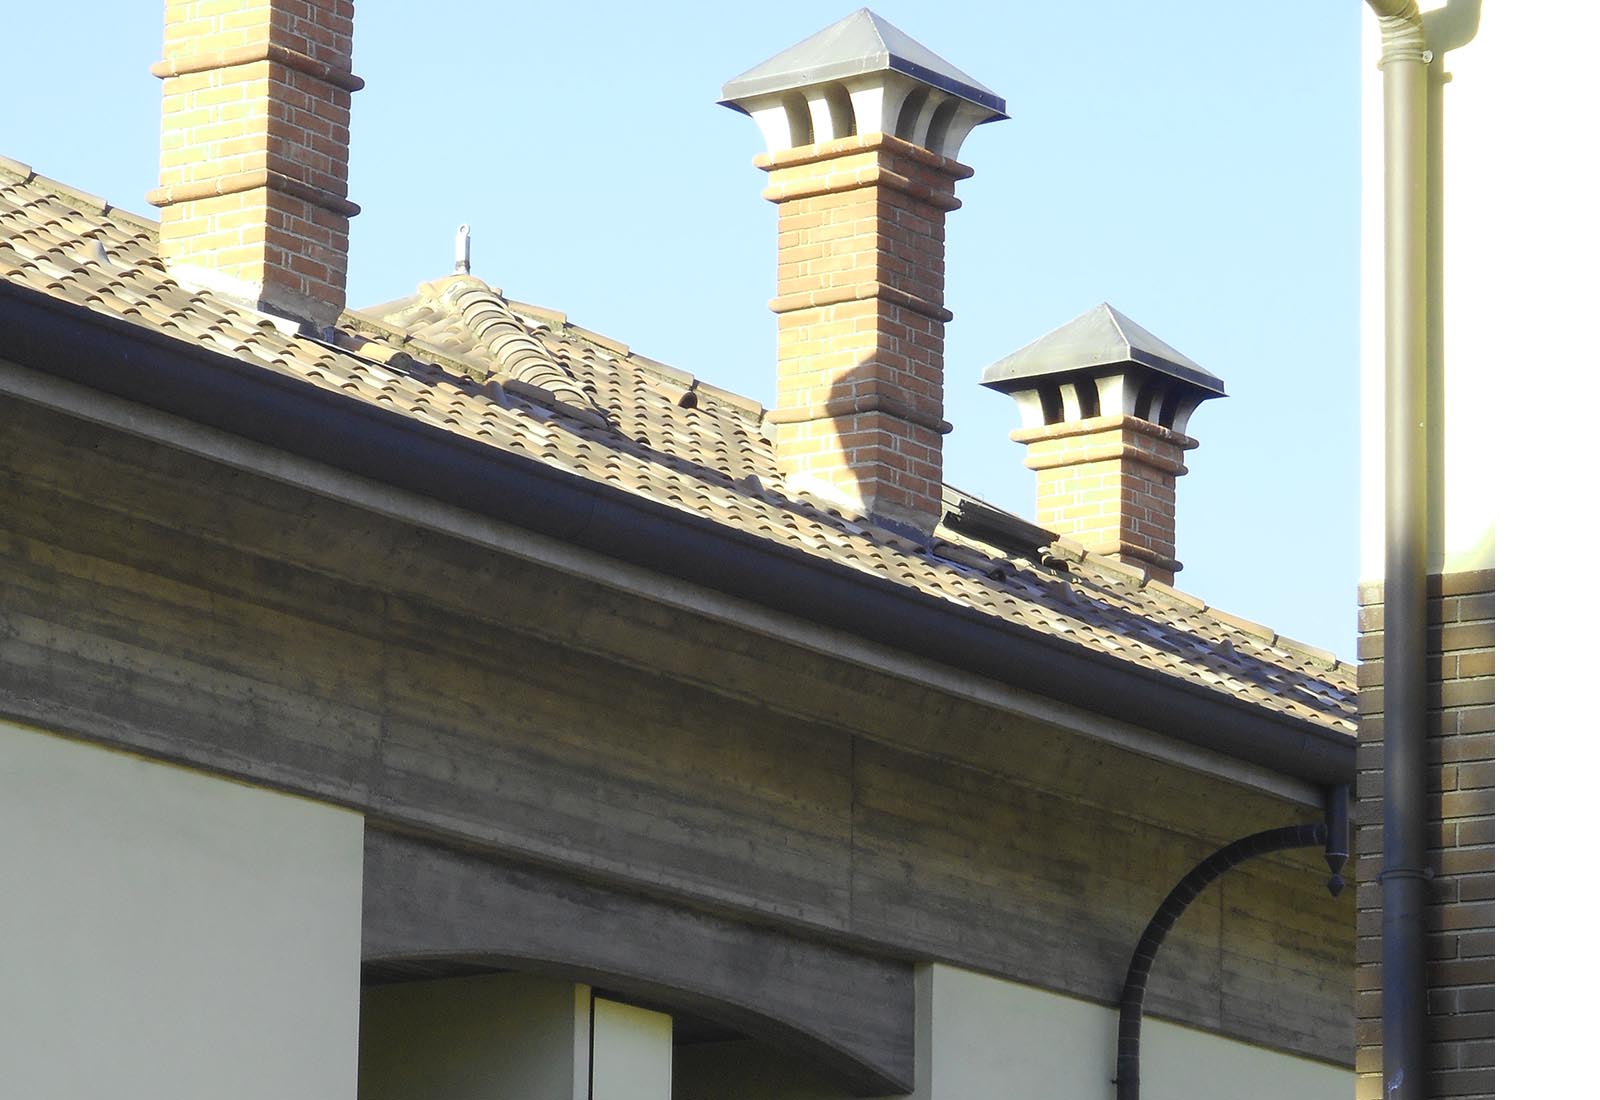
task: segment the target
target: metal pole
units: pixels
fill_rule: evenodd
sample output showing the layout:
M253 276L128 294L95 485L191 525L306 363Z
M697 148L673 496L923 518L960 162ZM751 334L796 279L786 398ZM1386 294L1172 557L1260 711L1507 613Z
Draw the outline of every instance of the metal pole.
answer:
M1426 994L1424 924L1427 899L1426 776L1426 529L1427 186L1428 62L1420 13L1414 0L1368 0L1380 18L1383 34L1385 215L1385 506L1383 790L1382 949L1383 975L1382 1008L1383 1093L1385 1100L1420 1100L1423 1094Z

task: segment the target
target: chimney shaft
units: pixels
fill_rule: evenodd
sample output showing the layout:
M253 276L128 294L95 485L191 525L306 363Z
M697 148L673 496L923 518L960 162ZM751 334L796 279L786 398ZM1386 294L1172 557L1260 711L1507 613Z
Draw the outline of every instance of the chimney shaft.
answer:
M762 196L779 205L778 294L768 305L778 316L778 399L770 416L779 466L790 481L856 509L931 531L941 516L944 358L944 217L959 206L954 185L972 172L954 159L965 136L976 124L1004 117L1002 100L864 9L726 84L724 103L753 116L767 140L768 152L755 161L770 177Z
M1198 445L1196 440L1135 416L1111 415L1017 431L1012 438L1027 445L1026 466L1036 472L1036 523L1098 552L1144 567L1152 578L1170 584L1182 566L1176 557L1176 479L1188 471L1183 461L1184 452Z
M1024 423L1011 437L1027 446L1026 466L1036 471L1036 522L1092 550L1143 567L1151 578L1170 584L1182 566L1176 557L1176 479L1187 472L1183 455L1199 443L1184 433L1193 410L1204 400L1225 395L1221 381L1113 308L1104 303L984 370L983 384L1015 398Z
M167 0L163 58L151 68L163 81L160 179L147 199L161 211L160 256L178 280L223 293L275 313L323 324L335 321L345 306L349 219L360 211L347 197L350 97L364 83L350 72L354 0Z
M930 530L939 517L942 489L942 435L950 429L943 419L944 325L952 316L944 307L944 215L959 205L953 188L970 170L901 139L880 133L814 144L757 159L772 181L763 196L779 205L778 285L769 307L778 315L778 393L771 416L777 458L786 472L823 484L867 512L899 518Z

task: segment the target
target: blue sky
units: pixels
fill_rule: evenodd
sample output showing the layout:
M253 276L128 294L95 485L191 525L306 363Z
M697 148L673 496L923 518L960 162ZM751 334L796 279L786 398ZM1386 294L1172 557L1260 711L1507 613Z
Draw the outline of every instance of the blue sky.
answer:
M1353 657L1357 537L1357 306L1359 5L1352 0L1267 5L1201 4L1189 0L1029 3L881 0L874 11L1006 98L1011 120L980 127L961 150L974 172L948 225L947 419L946 480L1030 516L1033 482L1008 434L1018 424L1010 400L977 387L981 368L1105 300L1225 380L1231 397L1203 405L1190 424L1201 444L1179 484L1179 586L1292 637ZM722 82L850 12L849 3L641 5L357 0L355 71L368 82L354 104L351 196L364 210L352 225L351 305L395 299L450 270L454 226L473 224L474 272L515 298L563 311L574 321L712 382L770 403L774 390L774 207L760 199L759 135L749 119L715 105ZM159 84L147 71L160 54L160 3L95 0L8 10L9 51L0 114L0 153L135 211L156 179Z

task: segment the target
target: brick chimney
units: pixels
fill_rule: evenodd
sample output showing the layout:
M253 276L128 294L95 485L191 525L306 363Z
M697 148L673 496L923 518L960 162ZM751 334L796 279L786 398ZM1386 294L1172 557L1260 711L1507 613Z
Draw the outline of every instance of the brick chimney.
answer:
M178 281L214 290L274 313L323 324L336 320L345 305L349 221L360 209L347 198L350 98L364 83L350 71L354 0L167 0L163 58L151 68L163 81L160 178L147 200L160 209L160 257Z
M1171 584L1182 565L1175 557L1175 479L1188 471L1182 457L1199 443L1185 433L1190 415L1201 401L1225 395L1223 382L1105 303L985 369L981 384L1014 397L1024 424L1010 436L1027 447L1025 464L1036 472L1036 521L1042 526L1085 545L1087 549L1143 567L1151 578Z
M770 176L762 196L779 205L778 294L768 305L778 316L778 396L770 417L778 462L790 482L867 513L931 530L940 517L942 484L944 325L953 316L944 306L944 217L958 206L955 183L972 172L954 159L973 126L1005 117L1003 100L864 8L724 85L723 103L754 118L769 150L754 162Z

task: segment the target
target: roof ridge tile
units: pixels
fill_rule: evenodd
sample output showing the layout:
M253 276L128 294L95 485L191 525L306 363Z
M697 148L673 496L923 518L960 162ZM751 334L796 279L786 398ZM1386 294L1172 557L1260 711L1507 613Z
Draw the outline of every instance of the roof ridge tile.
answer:
M499 291L474 276L462 274L423 284L421 289L425 296L430 294L458 314L467 330L511 380L534 386L575 407L604 417L604 411L570 369L562 364L530 334L525 323L510 307Z
M158 233L158 224L151 219L114 205L106 198L40 173L30 165L7 157L0 157L0 175L13 185L32 186L80 212L107 219L124 227L148 234Z
M1272 628L1261 623L1214 608L1208 608L1207 613L1210 617L1227 625L1247 635L1263 641L1270 645L1277 644L1278 634Z

